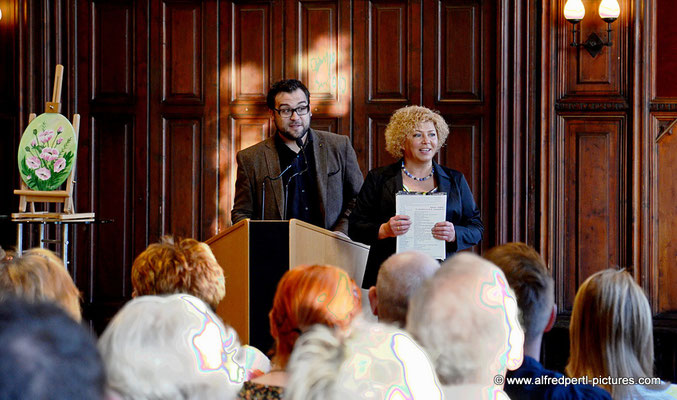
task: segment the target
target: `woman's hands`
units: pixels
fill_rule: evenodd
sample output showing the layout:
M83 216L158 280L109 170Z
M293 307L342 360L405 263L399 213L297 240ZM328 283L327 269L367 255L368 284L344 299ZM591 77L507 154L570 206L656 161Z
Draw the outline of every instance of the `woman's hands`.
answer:
M411 221L409 216L403 215L396 215L391 217L389 221L381 225L379 231L378 238L383 239L389 237L394 237L405 234L409 229L411 225Z
M446 221L436 223L432 229L432 233L434 238L439 240L443 240L447 242L452 242L456 240L455 228L453 223Z
M379 231L378 238L383 239L389 237L395 237L407 233L411 225L411 219L405 215L397 215L390 218L389 222L381 224ZM432 229L432 233L434 238L439 240L443 240L447 242L452 242L456 240L456 236L454 224L446 221L436 223Z

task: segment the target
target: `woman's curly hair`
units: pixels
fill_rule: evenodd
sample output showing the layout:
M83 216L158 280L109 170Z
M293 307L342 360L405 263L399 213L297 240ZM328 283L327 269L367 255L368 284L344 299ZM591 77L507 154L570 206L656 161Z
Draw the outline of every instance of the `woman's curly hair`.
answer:
M386 145L386 150L394 157L399 159L403 156L403 152L402 148L405 142L407 134L413 132L418 124L428 122L432 122L437 132L438 138L438 146L436 152L444 145L449 133L449 128L443 117L437 112L421 106L408 106L399 109L392 115L385 131Z

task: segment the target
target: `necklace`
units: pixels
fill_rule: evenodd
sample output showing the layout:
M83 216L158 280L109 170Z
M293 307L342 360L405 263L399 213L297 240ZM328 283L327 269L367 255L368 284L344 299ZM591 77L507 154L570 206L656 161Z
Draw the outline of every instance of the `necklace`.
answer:
M423 178L418 178L414 176L407 170L405 166L404 161L402 161L401 168L405 175L412 179L416 181L425 181L432 177L433 175L433 170L432 168L430 174Z

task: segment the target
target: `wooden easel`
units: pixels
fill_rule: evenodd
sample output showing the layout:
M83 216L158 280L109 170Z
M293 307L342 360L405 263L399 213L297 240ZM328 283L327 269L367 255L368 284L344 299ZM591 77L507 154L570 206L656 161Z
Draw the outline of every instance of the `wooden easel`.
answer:
M19 191L14 189L14 194L20 195L19 212L11 214L14 220L24 219L52 221L94 219L94 213L75 213L73 198L73 188L75 169L77 158L77 153L73 160L73 165L70 173L68 177L65 190L43 191L39 191L28 188L22 179ZM46 102L45 113L60 113L61 109L60 99L61 95L63 76L63 65L56 65L52 102ZM62 212L54 212L46 211L36 212L35 207L35 203L57 203L63 205ZM74 135L77 143L79 137L80 115L74 113L72 121L74 129ZM35 112L29 115L29 123L33 121L36 117ZM30 202L30 212L26 212L26 208Z

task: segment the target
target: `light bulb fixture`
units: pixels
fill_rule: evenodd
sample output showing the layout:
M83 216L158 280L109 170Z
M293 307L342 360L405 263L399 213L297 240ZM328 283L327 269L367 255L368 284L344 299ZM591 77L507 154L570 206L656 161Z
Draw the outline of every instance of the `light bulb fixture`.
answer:
M576 25L582 20L585 15L585 9L581 0L568 0L564 7L564 15L567 21L572 24L572 33L573 39L569 46L576 47L584 47L592 57L596 57L602 50L606 46L610 46L613 44L611 40L611 24L617 19L620 14L620 7L617 0L602 0L598 10L600 18L607 23L607 39L605 42L594 32L590 34L585 42L581 43L577 43L577 34Z
M2 18L2 12L0 8L0 21Z

